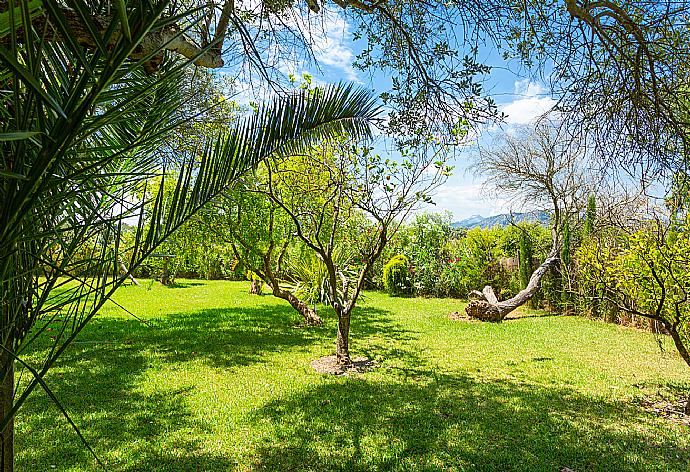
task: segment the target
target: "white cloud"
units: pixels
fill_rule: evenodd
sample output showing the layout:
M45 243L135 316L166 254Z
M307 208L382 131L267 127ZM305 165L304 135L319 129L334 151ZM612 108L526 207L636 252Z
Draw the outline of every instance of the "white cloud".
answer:
M557 102L547 95L545 90L540 84L532 82L528 80L520 80L515 83L515 99L511 102L501 107L502 112L508 115L505 121L509 124L528 124L532 123L551 109Z
M295 31L301 31L319 66L327 66L344 75L344 80L360 82L357 72L352 66L355 56L350 46L352 39L349 23L339 10L324 8L318 16L304 12L298 12L282 19L285 25ZM279 65L279 69L296 70L305 68L307 64L294 58Z

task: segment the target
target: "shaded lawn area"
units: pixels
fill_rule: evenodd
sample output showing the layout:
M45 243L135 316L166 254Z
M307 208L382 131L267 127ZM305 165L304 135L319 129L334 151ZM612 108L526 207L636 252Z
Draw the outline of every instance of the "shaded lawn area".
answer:
M183 281L173 289L156 284L121 288L116 300L149 323L138 322L112 305L102 311L52 371L47 380L110 471L335 470L488 470L556 471L566 466L579 471L688 471L690 467L690 429L654 415L640 406L641 391L690 388L689 375L670 343L662 339L663 352L652 334L573 317L529 316L496 324L451 321L445 316L463 305L455 300L397 299L371 292L353 316L351 351L378 360L380 369L352 377L321 376L310 369L309 361L333 353L336 324L332 313L322 308L325 328L295 328L300 318L287 304L270 296L248 296L247 283ZM38 392L31 399L17 420L18 471L101 471L46 396Z

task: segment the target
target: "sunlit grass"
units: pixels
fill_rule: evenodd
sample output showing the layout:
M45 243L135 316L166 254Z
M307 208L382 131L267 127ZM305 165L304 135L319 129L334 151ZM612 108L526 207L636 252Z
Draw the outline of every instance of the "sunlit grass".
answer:
M106 470L147 471L302 470L500 470L555 471L566 466L579 471L666 470L687 471L690 467L690 430L656 416L639 406L640 388L690 387L689 372L667 341L663 352L652 334L575 317L527 316L496 325L448 320L447 313L462 309L462 303L453 300L393 298L370 292L352 319L352 353L376 359L381 368L350 378L317 375L308 365L312 359L333 353L336 322L329 311L321 308L325 328L296 328L301 318L285 303L269 296L249 296L246 283L181 281L177 288L166 288L155 282L121 289L115 299L149 324L141 323L110 303L80 337L47 378L106 466ZM35 394L20 415L17 426L18 471L76 470L99 470L63 418L42 394Z

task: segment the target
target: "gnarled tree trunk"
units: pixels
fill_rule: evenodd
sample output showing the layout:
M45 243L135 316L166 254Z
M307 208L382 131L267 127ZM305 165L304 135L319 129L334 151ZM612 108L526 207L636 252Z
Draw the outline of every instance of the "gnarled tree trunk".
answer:
M281 289L277 282L273 281L271 285L273 296L286 300L297 311L302 315L307 326L323 326L323 320L318 315L315 310L310 307L307 303L297 297L289 291Z
M474 299L466 306L465 310L468 316L484 321L499 322L503 320L508 314L529 301L537 292L540 286L540 282L550 267L557 264L560 258L557 249L553 249L548 257L532 274L526 287L515 296L507 300L499 302L490 286L486 286L481 292L477 291L473 291L470 296L480 297Z

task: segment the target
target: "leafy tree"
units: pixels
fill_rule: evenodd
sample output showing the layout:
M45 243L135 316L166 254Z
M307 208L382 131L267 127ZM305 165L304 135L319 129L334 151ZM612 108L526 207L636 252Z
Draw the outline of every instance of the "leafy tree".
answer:
M690 221L685 220L680 230L671 234L668 223L658 219L630 232L621 228L588 239L578 250L578 259L582 265L581 276L587 284L602 284L605 299L621 310L660 323L670 335L683 360L690 366L690 307L688 303L690 292ZM685 412L690 414L690 397Z
M298 242L294 236L295 228L294 224L275 202L271 201L266 195L251 191L267 179L263 172L257 172L254 177L246 180L224 196L216 205L217 211L213 226L214 239L230 245L235 256L242 266L251 270L253 274L269 287L273 295L286 301L303 316L305 323L309 326L321 326L323 322L314 309L309 306L309 301L314 303L318 300L302 299L299 295L299 291L292 289L288 274L296 256L296 246Z
M428 199L428 193L443 180L448 170L437 154L428 154L420 151L402 156L402 160L383 159L368 148L361 148L341 140L313 148L310 152L293 156L281 162L266 164L266 182L252 191L266 195L284 211L294 223L297 237L325 265L326 279L324 284L326 298L338 318L336 356L339 364L350 364L349 335L351 315L361 294L367 275L381 255L390 238L396 233L401 223L419 201ZM358 233L357 244L341 239Z

